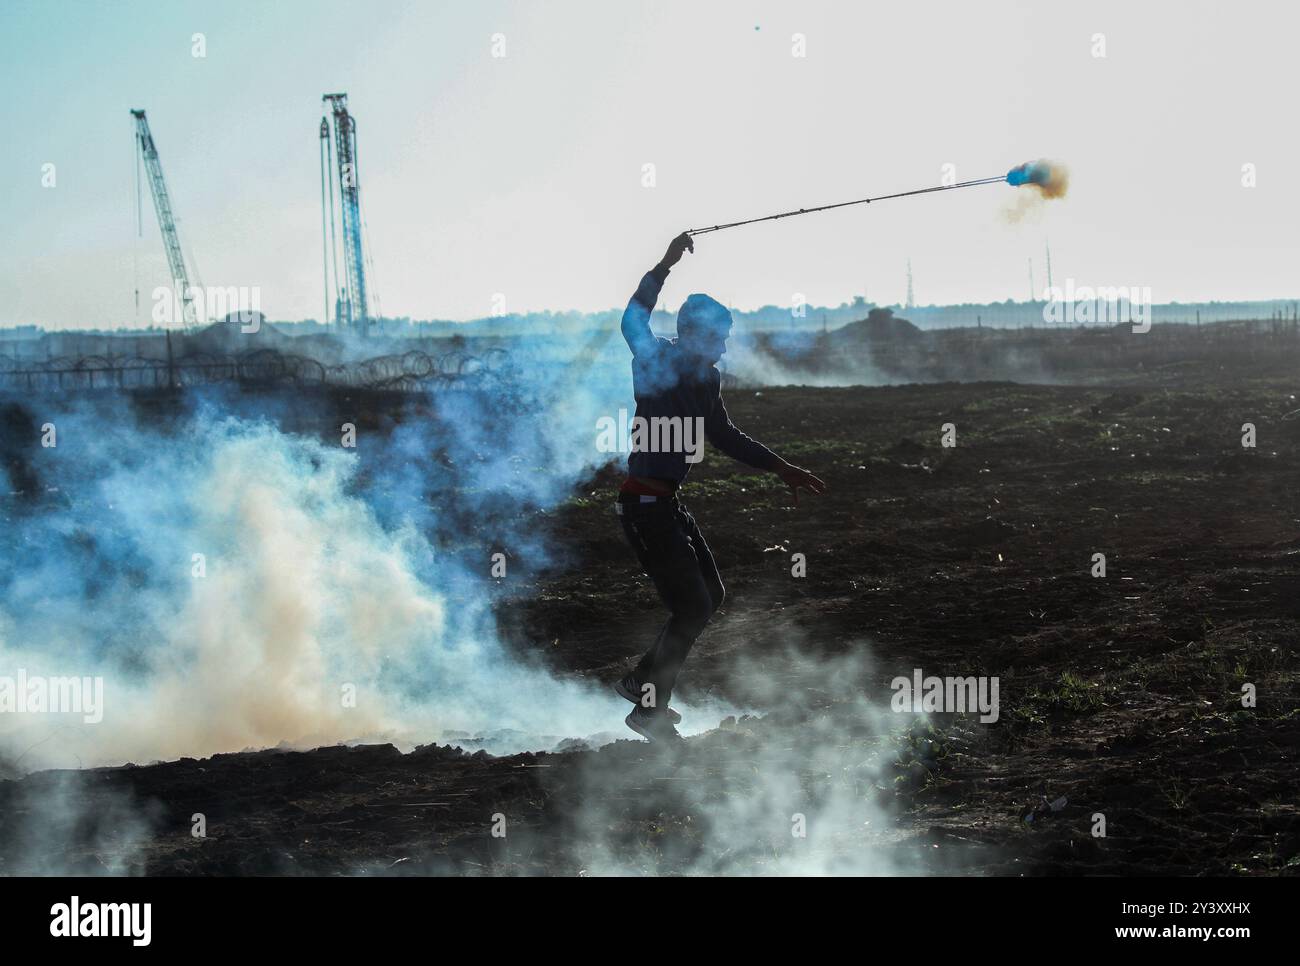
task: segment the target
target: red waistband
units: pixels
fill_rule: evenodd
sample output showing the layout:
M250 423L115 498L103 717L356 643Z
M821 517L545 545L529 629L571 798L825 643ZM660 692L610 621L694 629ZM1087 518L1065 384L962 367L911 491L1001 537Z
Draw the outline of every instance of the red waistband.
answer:
M670 496L676 491L672 488L662 489L654 489L647 486L643 483L629 476L625 479L620 488L619 493L646 496Z

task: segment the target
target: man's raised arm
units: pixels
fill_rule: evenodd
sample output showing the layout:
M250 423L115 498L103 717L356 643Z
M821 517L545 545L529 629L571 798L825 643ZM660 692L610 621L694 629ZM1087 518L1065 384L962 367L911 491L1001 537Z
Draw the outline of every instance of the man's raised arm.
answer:
M680 259L684 251L693 251L693 241L689 234L684 232L672 241L660 262L644 276L628 304L622 317L621 331L635 357L647 355L654 349L656 341L648 323L669 271Z

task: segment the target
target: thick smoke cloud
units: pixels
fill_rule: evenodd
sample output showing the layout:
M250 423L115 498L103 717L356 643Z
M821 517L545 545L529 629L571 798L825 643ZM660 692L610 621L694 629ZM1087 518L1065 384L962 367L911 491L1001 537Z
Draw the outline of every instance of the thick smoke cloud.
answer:
M381 739L410 744L468 731L494 751L538 749L608 729L620 704L603 689L555 674L502 645L491 608L502 585L490 575L491 553L505 552L511 578L535 573L551 561L538 518L570 495L575 481L617 455L597 452L594 424L630 398L626 357L601 346L601 359L579 374L525 348L517 352L515 378L485 392L451 391L423 400L386 426L359 425L355 449L340 446L341 430L321 401L211 393L149 409L121 395L79 401L51 396L23 402L27 427L53 426L58 445L12 440L0 569L0 673L104 678L104 721L88 725L77 715L9 714L0 717L0 756L20 770L162 759L285 744L304 746L354 739Z
M575 768L558 772L547 792L566 821L561 830L515 842L517 853L564 843L555 866L597 875L901 875L944 870L951 857L899 828L900 797L926 778L935 763L918 759L928 754L929 716L894 714L889 707L888 675L873 665L869 643L858 640L832 656L810 643L801 627L779 621L769 629L771 639L787 642L735 663L727 687L743 705L763 708L762 717L742 716L676 750L623 741L577 757Z

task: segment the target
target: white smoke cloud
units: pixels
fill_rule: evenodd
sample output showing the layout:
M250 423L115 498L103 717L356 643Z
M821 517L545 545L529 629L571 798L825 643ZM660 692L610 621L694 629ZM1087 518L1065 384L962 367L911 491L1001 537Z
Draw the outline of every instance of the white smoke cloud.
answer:
M35 422L57 425L59 446L30 455L45 492L30 506L11 500L0 579L0 672L104 677L105 706L102 724L37 713L0 715L0 755L21 768L72 767L195 756L283 744L302 747L359 739L415 744L468 733L494 752L549 748L567 738L600 736L620 724L621 702L604 687L557 675L503 645L493 621L488 532L540 566L548 555L524 508L548 508L568 496L576 479L606 457L595 450L592 415L620 392L609 378L569 385L550 367L512 395L494 400L450 393L437 397L437 416L401 423L387 432L362 431L356 450L284 431L267 418L238 415L250 402L219 396L161 425L136 419L124 398L77 406L41 399ZM291 423L315 415L280 399L276 421ZM195 554L203 555L204 576L194 576Z
M773 631L791 644L783 650L737 662L729 674L728 690L741 702L765 709L762 718L748 717L695 740L674 753L623 742L587 756L580 765L578 784L563 800L573 807L564 835L571 863L592 875L901 875L935 870L942 856L908 838L900 826L897 788L909 762L899 758L911 729L928 725L924 716L900 716L889 711L889 690L876 673L867 644L857 641L839 655L829 657L809 648L798 628L783 625Z

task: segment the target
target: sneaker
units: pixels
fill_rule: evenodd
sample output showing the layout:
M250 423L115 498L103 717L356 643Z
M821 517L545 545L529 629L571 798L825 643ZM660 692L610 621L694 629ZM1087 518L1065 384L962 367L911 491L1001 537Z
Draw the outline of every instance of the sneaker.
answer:
M631 711L625 719L625 723L633 730L654 743L672 744L684 741L667 715L638 706Z
M622 697L636 705L640 708L642 697L642 681L636 676L635 672L630 672L614 685L614 690ZM679 724L682 716L671 707L666 710L667 719L674 725Z

